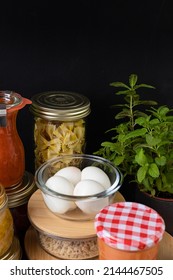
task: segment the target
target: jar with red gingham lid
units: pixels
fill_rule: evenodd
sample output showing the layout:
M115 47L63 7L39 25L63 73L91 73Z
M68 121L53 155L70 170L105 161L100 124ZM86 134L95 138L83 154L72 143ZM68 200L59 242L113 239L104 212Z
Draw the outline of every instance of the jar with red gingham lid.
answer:
M112 204L104 208L96 215L94 224L98 239L99 259L104 260L121 260L125 259L142 260L146 260L157 259L158 251L159 247L159 243L162 239L165 229L165 224L163 219L156 211L149 207L145 205L139 203L129 202L120 202L118 203Z

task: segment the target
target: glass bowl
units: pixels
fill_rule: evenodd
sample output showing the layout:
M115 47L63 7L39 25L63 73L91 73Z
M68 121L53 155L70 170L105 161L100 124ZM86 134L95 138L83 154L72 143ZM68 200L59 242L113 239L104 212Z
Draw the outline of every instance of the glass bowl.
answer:
M98 156L83 154L74 154L72 155L65 155L54 158L44 163L36 170L35 174L36 184L41 191L45 204L50 211L61 218L78 221L94 219L96 214L104 207L112 203L116 193L122 184L123 177L120 171L108 160Z

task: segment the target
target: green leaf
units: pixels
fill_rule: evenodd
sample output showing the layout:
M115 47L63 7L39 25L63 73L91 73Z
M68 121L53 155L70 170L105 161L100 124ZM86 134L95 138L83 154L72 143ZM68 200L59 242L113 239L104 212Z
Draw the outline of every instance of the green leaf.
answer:
M132 89L133 87L134 89L135 84L136 85L138 78L139 77L135 74L131 74L129 78L129 83Z
M150 187L149 181L147 177L145 177L142 182L141 190L142 189L143 190L144 189L144 191L147 191ZM144 188L144 187L145 187L146 188Z
M167 184L167 180L166 175L162 173L161 176L163 184L164 185L166 185Z
M142 84L138 85L134 88L137 89L142 87L146 88L150 88L155 89L155 87L147 84Z
M172 123L173 121L173 116L167 116L167 121ZM172 125L171 123L170 125Z
M114 163L117 167L118 166L122 163L123 163L124 159L124 156L116 156L115 160L114 158Z
M155 189L152 189L151 191L151 195L154 196L155 196L156 192Z
M139 165L143 166L147 165L148 161L147 162L147 157L146 157L142 148L138 150L136 156L135 155L135 160Z
M114 142L104 142L100 145L103 147L107 149L109 149L109 151L114 152L116 152L116 154L122 154L123 150L123 145L122 147L121 143L117 142L113 143Z
M147 134L146 135L146 141L149 146L154 146L158 145L161 141L161 139L151 136L153 135Z
M166 160L167 161L165 156L160 156L162 157L156 157L155 160L156 164L160 166L164 166L166 164Z
M101 144L102 147L107 147L111 149L113 149L115 145L115 144L111 142L106 141L102 143Z
M166 174L166 178L168 183L171 184L173 183L173 172L169 172L167 173Z
M146 134L147 130L146 128L141 128L143 129L137 129L128 133L125 137L125 140L132 138L139 137L137 136L142 136Z
M158 111L159 115L164 116L169 112L169 108L166 106L162 106L158 108Z
M147 121L146 117L139 117L135 120L135 124L139 124L140 126L144 126L147 122Z
M130 89L129 86L128 87L125 83L119 82L112 82L111 84L110 82L110 86L119 87L123 87L129 89Z
M125 91L120 91L116 92L116 95L122 95L125 94L123 95L129 94L129 90L123 90Z
M148 166L142 166L138 169L137 174L137 179L139 183L143 183L142 182L144 179L146 175L148 168Z
M162 181L160 177L159 176L156 180L156 185L158 190L161 191L162 191Z
M160 123L160 121L156 118L153 119L149 121L151 122L148 124L152 125L156 125Z
M148 171L149 175L154 178L158 178L160 173L158 168L156 164L155 163L151 163L149 166Z
M159 103L153 100L142 100L138 102L139 106L140 104L143 105L141 104L146 105L156 105Z
M128 109L123 109L122 111L116 114L115 119L120 119L128 117L130 118L130 110Z

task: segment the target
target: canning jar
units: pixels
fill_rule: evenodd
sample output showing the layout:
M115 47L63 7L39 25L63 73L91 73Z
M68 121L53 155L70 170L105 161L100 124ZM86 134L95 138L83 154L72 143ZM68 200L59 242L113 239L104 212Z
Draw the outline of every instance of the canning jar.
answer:
M26 231L30 225L30 224L27 213L27 204L30 197L35 191L37 188L35 184L34 176L29 172L25 171L24 175L21 182L17 185L13 187L6 189L6 193L8 197L8 206L11 212L13 219L14 226L14 230L15 234L19 237L20 240L23 240Z
M9 249L1 256L0 255L0 260L21 260L22 256L22 251L19 240L16 236L14 236L13 241Z
M11 213L8 207L8 198L5 191L4 187L0 185L0 258L10 247L12 243L14 235L13 222L12 214Z
M157 259L158 254L159 244L162 239L164 233L165 227L164 221L160 215L153 209L142 204L130 202L120 202L108 206L104 208L96 215L95 220L95 227L98 238L99 259L102 260L153 260Z
M45 252L52 255L57 258L64 259L91 259L98 256L97 236L95 232L93 220L83 221L66 220L54 215L45 205L40 190L37 190L30 198L28 204L28 216L31 223L36 232L37 239L37 243L43 248ZM35 248L33 244L30 239L25 242L25 247L29 247L33 252Z
M23 97L19 94L15 92L11 91L0 91L0 184L5 188L13 186L21 181L24 173L25 167L25 154L23 144L19 136L16 126L16 120L18 112L21 109L27 104L31 104L31 101Z
M72 260L91 259L97 256L98 256L97 236L95 236L88 238L64 238L56 236L51 236L48 234L37 230L38 237L39 243L44 250L55 257L61 259Z
M86 118L90 113L90 102L87 97L77 93L62 91L50 91L37 94L32 97L32 105L30 106L30 110L34 116L34 122L35 162L35 167L36 169L42 164L48 160L55 157L60 155L71 154L79 154L84 153L86 144Z

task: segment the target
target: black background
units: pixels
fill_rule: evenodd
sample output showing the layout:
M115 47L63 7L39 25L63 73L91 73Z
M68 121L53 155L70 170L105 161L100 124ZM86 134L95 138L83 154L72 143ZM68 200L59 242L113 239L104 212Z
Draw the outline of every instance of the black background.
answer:
M40 2L24 1L20 3L13 1L12 3L0 4L0 90L13 90L28 98L39 92L50 90L64 90L75 91L85 95L90 99L92 111L88 119L88 138L87 153L92 153L100 147L100 143L108 137L104 132L115 124L114 116L116 111L110 106L119 102L118 98L114 93L114 88L109 86L110 82L117 81L128 82L128 76L132 73L138 74L140 82L154 85L156 90L150 91L146 97L152 99L156 99L159 103L173 106L173 9L170 1L163 0L127 1L123 0L105 1L83 0L71 1L64 0ZM33 136L33 117L29 111L29 105L24 108L19 111L17 122L18 130L24 144L26 156L26 169L34 173Z

